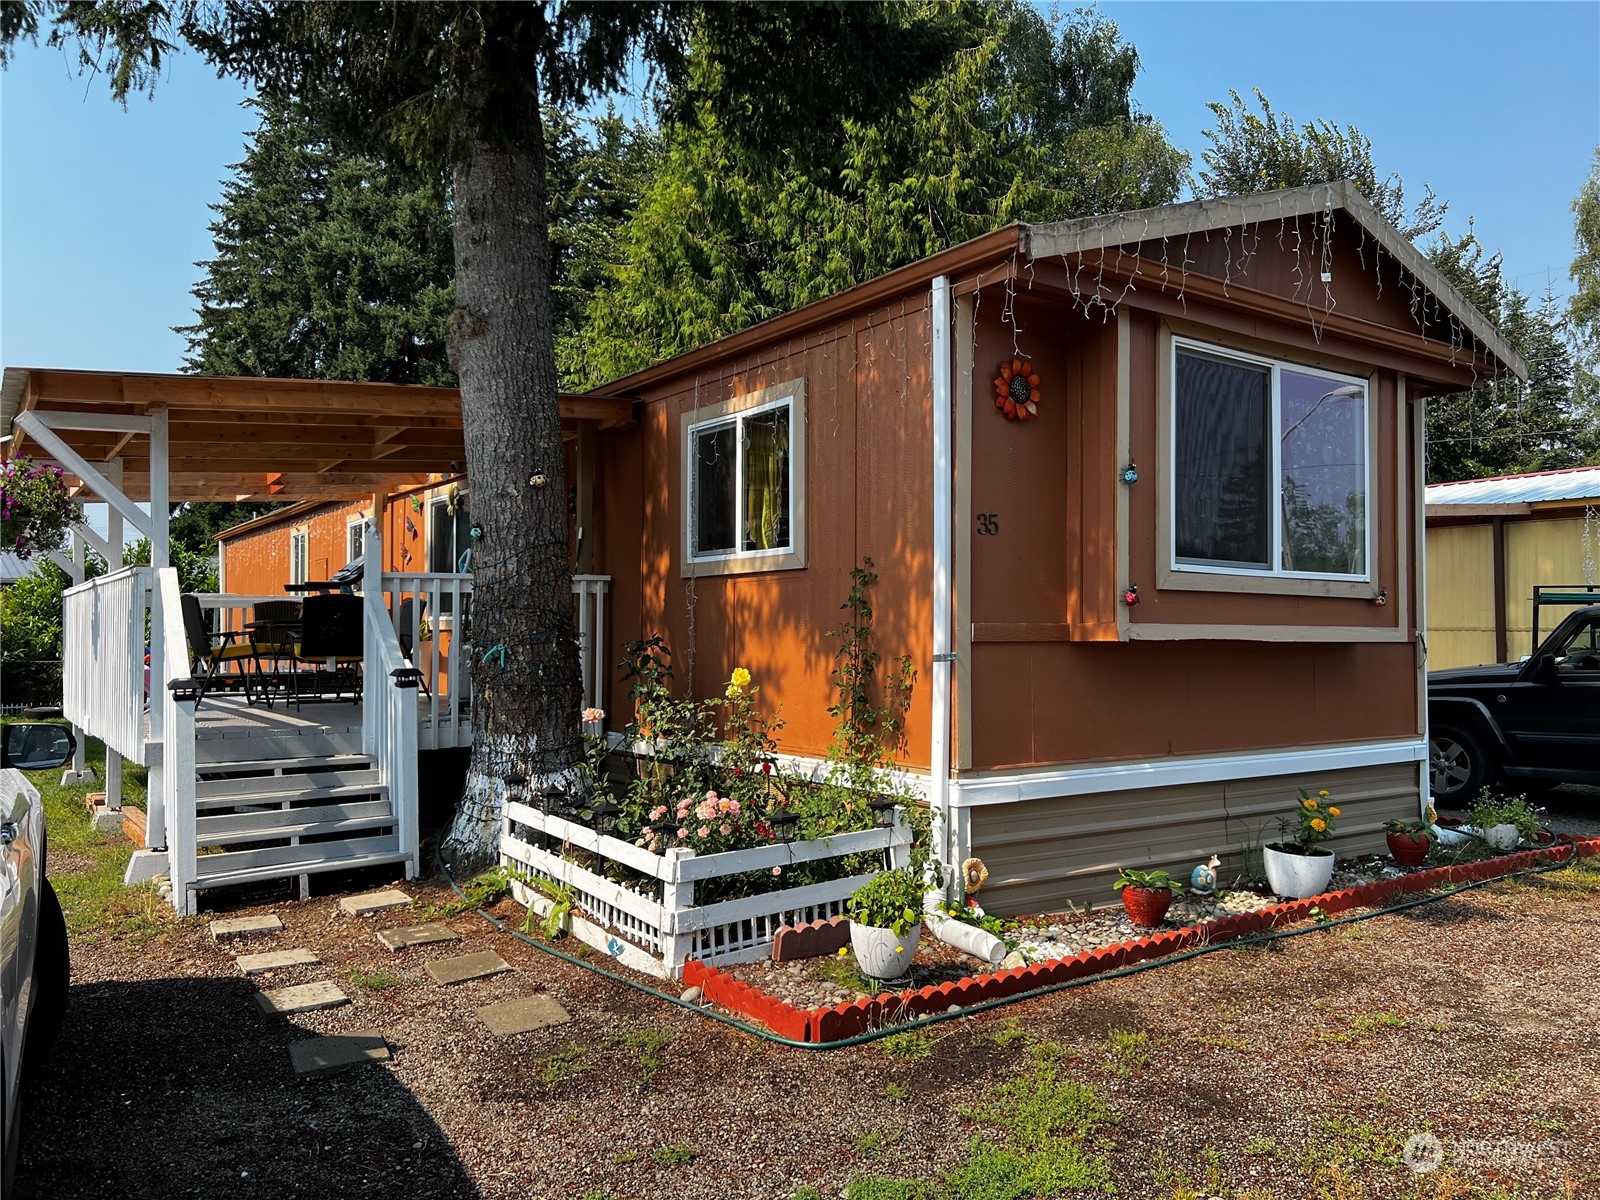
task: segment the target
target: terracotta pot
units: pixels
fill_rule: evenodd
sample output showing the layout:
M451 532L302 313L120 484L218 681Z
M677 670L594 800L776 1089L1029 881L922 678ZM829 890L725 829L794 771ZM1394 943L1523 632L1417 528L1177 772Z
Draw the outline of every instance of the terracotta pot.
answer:
M1134 924L1146 927L1156 927L1161 925L1174 898L1174 893L1168 888L1145 888L1129 886L1121 889L1122 899L1126 913Z
M1263 849L1264 864L1269 886L1276 895L1296 899L1303 899L1319 895L1328 889L1334 868L1335 858L1332 851L1314 849L1306 852L1296 845L1293 850L1285 848L1290 844L1269 843Z
M1404 867L1416 867L1422 865L1430 848L1431 842L1429 836L1400 833L1388 833L1386 837L1389 850L1397 865Z
M862 974L877 979L894 979L903 977L909 973L921 933L920 923L901 934L896 934L893 929L869 926L852 921L850 925L852 948L858 968Z

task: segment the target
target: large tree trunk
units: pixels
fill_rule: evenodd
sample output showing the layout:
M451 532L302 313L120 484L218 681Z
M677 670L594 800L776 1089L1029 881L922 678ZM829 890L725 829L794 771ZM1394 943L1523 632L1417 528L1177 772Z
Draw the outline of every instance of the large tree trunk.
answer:
M464 796L442 850L455 871L485 866L494 855L504 801L579 788L581 675L573 627L566 495L552 324L543 134L536 109L520 144L508 146L470 134L453 176L456 305L451 328L463 408L472 520L483 530L473 549L474 592L471 613L474 745Z

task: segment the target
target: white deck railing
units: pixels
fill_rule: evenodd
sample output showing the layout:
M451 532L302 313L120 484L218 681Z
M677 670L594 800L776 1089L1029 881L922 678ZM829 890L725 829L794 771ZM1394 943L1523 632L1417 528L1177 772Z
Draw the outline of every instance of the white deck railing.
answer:
M124 757L141 764L145 762L145 676L146 618L150 610L153 573L148 566L129 566L85 582L63 592L63 711L67 719L88 735L97 737Z
M395 629L400 649L428 682L429 692L420 694L418 746L422 749L437 749L472 745L472 645L469 628L473 589L470 574L385 572L382 577L384 604ZM580 575L571 579L583 680L583 708L603 708L606 678L606 601L610 576ZM598 725L589 727L591 734L604 732Z
M368 588L364 594L363 670L364 674L363 747L379 772L381 782L388 787L399 848L408 854L406 876L414 879L419 872L418 785L418 747L417 688L399 686L394 674L408 667L391 613L386 608L382 588ZM376 524L367 521L365 548L374 561L381 561L381 534Z
M152 680L152 708L160 707L160 769L152 771L151 787L147 801L147 845L168 848L168 870L173 904L181 915L192 915L196 910L197 897L192 886L196 877L197 830L195 705L176 699L166 680ZM180 586L175 568L165 568L156 572L160 603L160 626L152 629L152 641L160 643L165 663L188 664L187 639L182 613ZM186 664L168 673L175 678L189 675Z

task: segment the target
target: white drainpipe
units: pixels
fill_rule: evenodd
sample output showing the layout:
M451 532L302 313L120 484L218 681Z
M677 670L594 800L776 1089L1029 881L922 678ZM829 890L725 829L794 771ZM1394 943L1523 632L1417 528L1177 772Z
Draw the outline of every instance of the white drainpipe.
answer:
M952 617L953 515L951 302L949 277L940 275L932 281L933 529L933 595L930 801L935 827L935 849L946 866L946 892L952 894L953 875L961 864L952 860L957 845L950 802L950 741L953 670Z

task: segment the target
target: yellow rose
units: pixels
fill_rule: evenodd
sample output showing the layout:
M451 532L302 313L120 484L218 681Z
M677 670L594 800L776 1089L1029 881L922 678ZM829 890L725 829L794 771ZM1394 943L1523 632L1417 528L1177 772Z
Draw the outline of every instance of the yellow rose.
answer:
M1341 810L1335 806L1330 806L1328 810L1327 809L1329 815L1336 818L1341 815Z
M1323 789L1318 791L1318 796L1324 798L1328 797L1331 793L1327 790Z
M732 673L730 680L731 684L735 687L741 689L747 688L750 684L752 679L751 673L747 669L740 667L736 667Z
M1303 807L1309 811L1316 811L1318 807L1317 802L1312 799L1308 798L1303 801Z
M1326 830L1326 822L1320 818L1315 818L1310 823L1312 829L1318 832L1322 832Z

